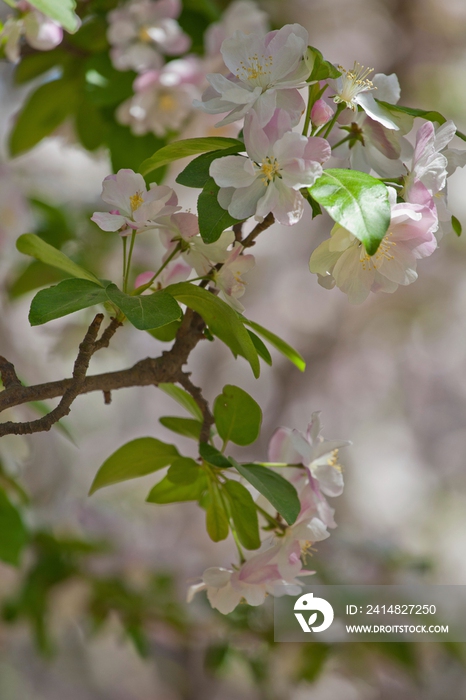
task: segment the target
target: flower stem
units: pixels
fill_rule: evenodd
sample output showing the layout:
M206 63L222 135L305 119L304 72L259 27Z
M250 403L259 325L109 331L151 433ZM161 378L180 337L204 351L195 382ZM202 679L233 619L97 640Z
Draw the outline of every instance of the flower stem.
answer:
M329 123L325 125L314 135L320 135L321 131L325 130L325 132L322 136L323 138L327 138L336 122L338 117L345 108L344 104L340 103L337 108L332 118Z
M163 263L157 271L147 283L138 287L131 292L131 295L139 295L153 284L154 280L158 277L163 270L179 251L181 246L178 244L169 256Z
M308 90L308 100L306 112L305 120L302 133L304 136L308 136L309 124L310 124L311 112L313 104L313 100L312 98L314 85L309 85Z
M124 278L123 291L127 294L128 280L131 263L134 246L136 234L136 231L133 231L131 235L130 247L127 259L127 263Z
M350 134L339 141L334 145L333 144L332 150L336 149L338 147L344 143L348 141L352 138Z
M123 291L126 291L125 287L126 275L127 252L127 238L125 235L122 239L123 245L123 270L122 274L123 284Z

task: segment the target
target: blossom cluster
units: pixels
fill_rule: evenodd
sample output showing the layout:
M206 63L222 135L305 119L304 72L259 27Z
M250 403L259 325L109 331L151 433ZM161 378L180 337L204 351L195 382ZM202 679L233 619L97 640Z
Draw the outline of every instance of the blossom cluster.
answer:
M25 0L21 0L16 4L17 15L8 17L0 33L0 43L3 47L6 57L15 64L20 60L21 44L23 37L29 46L40 51L51 50L60 44L63 38L63 30L61 26L38 10Z
M192 585L187 594L190 602L198 591L206 590L210 604L224 614L231 613L242 600L253 606L262 604L267 594L278 596L287 594L298 595L303 584L298 578L316 573L305 568L302 563L310 553L313 544L329 537L328 529L336 527L334 513L325 496L336 497L343 492L343 476L338 460L338 451L351 443L340 440L326 440L320 435L321 429L319 413L314 413L306 433L285 428L279 428L272 437L269 447L269 458L272 463L294 465L282 470L296 488L302 508L294 525L278 527L273 535L266 538L256 553L250 553L240 566L231 568L211 567L205 571L200 582Z

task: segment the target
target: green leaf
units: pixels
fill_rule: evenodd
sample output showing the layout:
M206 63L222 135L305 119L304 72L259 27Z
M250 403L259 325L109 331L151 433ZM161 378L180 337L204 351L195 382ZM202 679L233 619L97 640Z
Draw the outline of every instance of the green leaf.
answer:
M75 117L75 123L76 133L81 143L86 149L91 151L95 150L105 142L107 133L108 122L106 122L97 106L93 104L90 100L83 98L78 106Z
M0 560L7 563L15 566L19 565L22 551L29 539L27 530L17 509L10 501L3 490L4 489L0 489Z
M23 84L30 81L54 67L69 61L69 57L60 47L53 50L34 53L27 55L21 57L21 61L15 66L14 79L17 84Z
M188 484L175 484L165 477L157 484L151 490L146 500L151 503L162 504L167 504L176 502L193 501L199 500L208 487L206 474L199 469L198 477L194 483Z
M193 417L201 422L203 421L203 415L201 410L191 395L183 389L171 383L158 383L158 388L175 400L180 405L188 411Z
M218 487L217 483L213 481L209 481L209 491L210 499L206 511L206 528L210 537L215 543L226 539L229 533L229 524L228 519Z
M181 317L182 313L181 309L175 301L173 297L163 291L158 291L152 294L148 295L131 296L120 291L114 284L110 284L106 290L109 300L115 304L126 316L131 323L139 330L147 330L163 326Z
M209 171L211 163L217 158L235 154L246 149L243 143L232 147L203 154L192 160L180 174L176 178L176 183L186 186L196 188L204 188L210 177Z
M329 169L324 171L309 191L313 198L321 204L335 221L362 241L368 254L374 255L390 224L390 209L387 186L370 175L358 171L342 169Z
M219 468L231 468L232 465L228 458L223 455L218 449L212 446L207 443L200 443L199 448L199 453L202 458L211 465L215 466Z
M230 441L243 446L248 445L255 441L259 435L262 419L262 412L258 403L246 392L238 387L231 385L225 385L222 393L215 399L213 412L217 429L220 436L225 442Z
M149 474L171 464L179 455L175 446L163 442L151 437L133 439L121 447L108 458L99 469L89 491L89 495L103 487Z
M248 330L248 333L259 355L268 365L272 366L272 359L270 354L267 348L261 339L253 332Z
M434 110L427 110L405 107L401 105L396 105L380 100L376 100L380 105L388 109L390 112L406 114L415 118L420 118L443 125L447 120L442 114ZM456 135L465 142L466 140L466 135L463 133L457 130Z
M30 95L18 116L9 137L9 144L10 154L14 156L31 149L44 138L52 133L75 109L78 103L79 90L76 82L69 79L62 78L45 83Z
M310 82L325 80L330 78L334 79L340 76L341 72L331 63L325 60L321 52L314 47L308 46L305 56L306 64L310 71L310 75L307 80Z
M460 237L462 233L462 226L460 221L453 215L451 217L451 223L453 230L458 237Z
M148 332L151 336L158 340L162 342L170 342L175 339L178 330L181 324L182 320L181 319L172 322L161 327L157 329L149 329Z
M173 484L192 484L197 481L200 469L199 464L192 459L187 457L180 457L173 462L167 472L167 477Z
M84 279L70 279L62 281L57 285L41 291L36 295L32 301L29 314L29 321L32 326L41 325L51 320L59 318L88 307L103 303L107 300L106 290L97 284Z
M198 198L197 206L198 212L199 230L203 240L207 244L217 241L224 230L241 221L230 216L227 210L223 209L220 205L217 198L220 188L210 176Z
M268 468L259 465L249 464L240 464L230 457L230 459L239 473L267 499L289 525L293 524L296 520L300 511L300 502L296 490L293 485L277 473Z
M62 252L50 245L34 234L23 234L17 239L16 246L19 251L53 267L57 268L77 278L88 280L103 287L101 282L94 275L75 263Z
M122 168L129 168L136 171L147 153L152 151L155 148L159 148L166 142L157 138L151 133L140 136L134 135L129 128L116 123L109 121L106 128L106 143L110 151L111 160L113 171L116 172ZM160 183L162 180L165 172L165 168L161 168L151 174L151 180Z
M74 11L76 7L76 0L29 0L29 4L31 4L48 17L54 20L70 33L74 33L79 28L80 22L78 17Z
M221 137L205 137L180 140L167 145L155 152L154 155L144 161L139 168L139 172L145 176L155 170L176 160L206 152L224 149L234 146L241 146L244 150L244 144L237 139Z
M262 326L243 317L244 324L249 326L255 330L260 335L264 338L283 355L293 363L300 371L304 372L306 367L304 359L298 352L278 336Z
M198 441L202 427L202 421L193 419L167 416L159 419L159 422L165 427L175 433L194 439Z
M223 486L228 498L232 518L240 542L249 550L259 549L261 543L259 533L259 528L257 510L253 499L250 493L243 485L236 481L228 480Z
M242 355L250 364L255 377L260 375L260 366L257 351L243 324L240 316L229 306L215 295L198 286L186 282L182 282L168 287L164 290L182 303L200 314L212 332L230 348L235 356Z
M126 99L130 97L133 91L132 86L137 73L130 71L119 71L115 69L107 52L106 51L91 56L86 62L84 66L85 76L85 95L87 99L97 106L102 107L115 107ZM126 133L126 127L121 127L114 133ZM112 114L109 114L109 129L113 121ZM137 137L144 141L145 138ZM139 160L138 165L144 157L144 154L141 160Z

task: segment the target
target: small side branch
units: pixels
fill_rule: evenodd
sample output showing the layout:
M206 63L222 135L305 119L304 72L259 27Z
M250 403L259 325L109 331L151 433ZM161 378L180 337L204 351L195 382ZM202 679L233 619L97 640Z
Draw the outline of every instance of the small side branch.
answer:
M5 389L9 389L16 386L21 386L21 383L18 377L17 377L15 369L12 363L11 363L2 356L0 356L0 375Z
M273 224L275 220L273 214L269 213L262 222L258 223L255 227L242 242L243 248L252 247L255 243L255 238L262 232L268 228Z
M178 379L178 383L193 397L202 412L203 418L203 423L200 435L200 442L208 442L210 437L210 428L215 422L212 414L210 411L208 403L203 396L200 388L195 386L191 381L188 373L181 373Z

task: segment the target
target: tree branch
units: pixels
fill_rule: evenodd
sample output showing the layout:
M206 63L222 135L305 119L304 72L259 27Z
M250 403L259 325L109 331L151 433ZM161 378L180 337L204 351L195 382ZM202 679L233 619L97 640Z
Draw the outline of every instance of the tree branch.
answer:
M273 224L275 220L273 214L270 212L264 219L262 222L258 223L255 227L242 242L243 248L252 247L255 243L255 238L262 232L268 228Z

